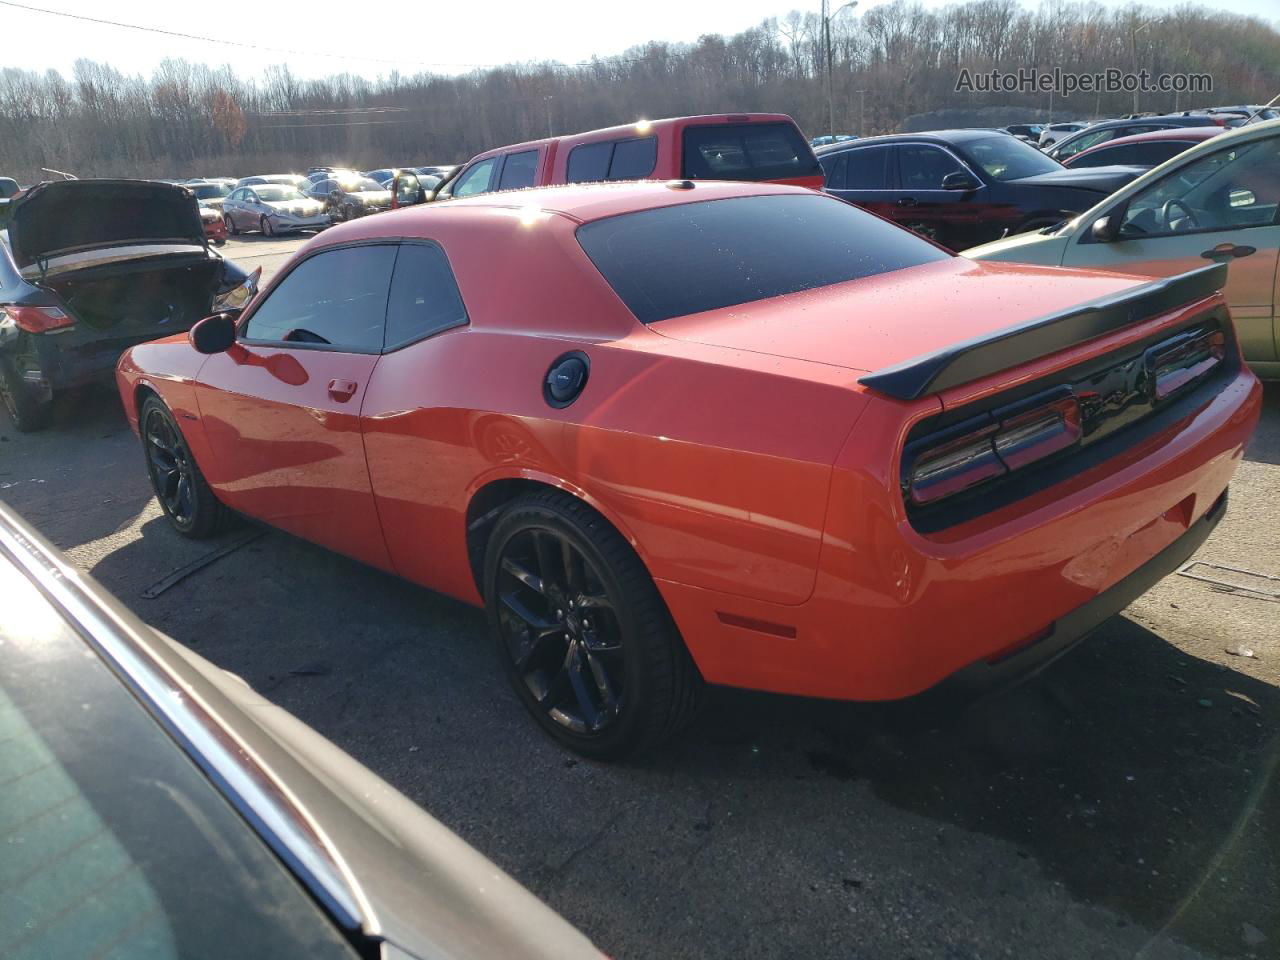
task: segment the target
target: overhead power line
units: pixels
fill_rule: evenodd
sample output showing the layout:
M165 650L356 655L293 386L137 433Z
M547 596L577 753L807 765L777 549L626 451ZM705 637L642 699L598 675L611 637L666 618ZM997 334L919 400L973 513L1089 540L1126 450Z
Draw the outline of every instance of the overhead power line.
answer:
M510 63L451 63L370 57L314 50L303 50L275 47L216 37L188 33L133 23L105 19L6 0L0 0L0 6L84 22L184 39L264 52L302 57L321 57L331 59L378 63L394 66L406 66L449 68L497 68L514 66ZM594 61L583 61L572 64L546 64L555 68L568 68L592 66L596 63L645 63L668 59L678 59L691 55L683 52L669 52L662 57L604 58Z

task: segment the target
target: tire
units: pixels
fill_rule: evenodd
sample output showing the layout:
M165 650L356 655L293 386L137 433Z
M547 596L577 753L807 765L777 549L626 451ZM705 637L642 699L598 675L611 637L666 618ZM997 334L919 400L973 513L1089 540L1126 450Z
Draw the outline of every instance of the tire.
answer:
M165 515L178 533L192 539L203 539L213 536L223 528L227 519L227 510L216 498L203 476L173 416L159 398L150 395L144 402L138 415L145 463L152 487ZM186 498L182 489L184 479L186 488Z
M487 542L483 583L491 637L513 688L540 726L560 744L590 759L617 760L658 744L686 726L695 715L704 684L651 577L630 545L598 512L562 491L546 490L512 500L496 521Z
M235 236L239 236L239 229L235 224L233 218L226 214L224 214L223 219L229 235Z
M53 402L33 395L30 388L23 379L17 364L12 357L0 353L0 399L17 431L25 433L45 429L52 419Z
M221 247L225 245L227 241L225 238L215 238L213 242L214 242L215 246Z
M275 230L268 218L265 215L260 218L260 229L263 236L269 238L277 236Z

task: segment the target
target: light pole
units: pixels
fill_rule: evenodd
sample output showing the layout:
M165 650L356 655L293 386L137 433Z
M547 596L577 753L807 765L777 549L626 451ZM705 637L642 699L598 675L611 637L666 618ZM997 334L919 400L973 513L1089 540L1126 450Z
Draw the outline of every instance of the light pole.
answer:
M1131 28L1131 49L1133 61L1133 72L1135 75L1135 85L1133 95L1133 114L1139 113L1139 89L1136 76L1138 72L1138 65L1136 47L1136 38L1137 34L1149 28L1156 21L1148 20L1140 26Z
M850 0L828 15L829 0L823 0L821 17L823 21L826 64L826 81L828 106L829 134L835 136L832 68L831 22L842 10L855 8L860 0Z
M859 126L857 134L860 137L867 137L865 121L865 89L860 89L856 92L859 94Z

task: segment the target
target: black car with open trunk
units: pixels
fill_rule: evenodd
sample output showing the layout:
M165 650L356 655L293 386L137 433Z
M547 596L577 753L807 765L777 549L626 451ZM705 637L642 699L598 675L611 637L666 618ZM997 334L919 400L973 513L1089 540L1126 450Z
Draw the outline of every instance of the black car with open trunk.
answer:
M110 378L120 353L132 345L187 330L199 319L220 309L242 305L255 290L258 273L250 275L209 248L195 197L186 187L150 181L89 179L42 183L2 206L7 237L0 233L0 398L19 431L38 429L48 424L56 392Z

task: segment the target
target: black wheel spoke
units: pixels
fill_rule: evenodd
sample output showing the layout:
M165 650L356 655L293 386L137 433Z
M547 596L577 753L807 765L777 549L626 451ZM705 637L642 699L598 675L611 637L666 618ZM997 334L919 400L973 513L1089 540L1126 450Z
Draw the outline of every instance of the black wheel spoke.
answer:
M613 611L613 605L607 595L601 594L580 594L577 599L577 605L580 610L589 611Z
M502 603L520 620L530 629L537 632L548 630L555 631L561 629L559 622L544 616L540 616L528 607L520 597L512 592L504 592L501 596Z
M566 659L565 668L568 674L569 681L582 714L582 718L588 729L594 731L600 726L601 718L598 709L592 699L584 674L583 653L577 641L571 643Z
M545 595L546 591L542 578L536 575L525 567L508 557L502 559L502 568L526 586L538 593Z
M605 667L590 648L584 648L584 654L599 693L604 716L607 720L617 709L617 699L615 695Z
M554 544L550 542L550 535L539 531L532 531L531 536L533 541L538 572L543 588L540 592L546 593L555 584L555 571L556 567L553 557Z
M561 539L560 543L561 549L561 555L562 573L566 589L569 595L573 596L581 590L580 566L575 557L576 552L567 539Z

